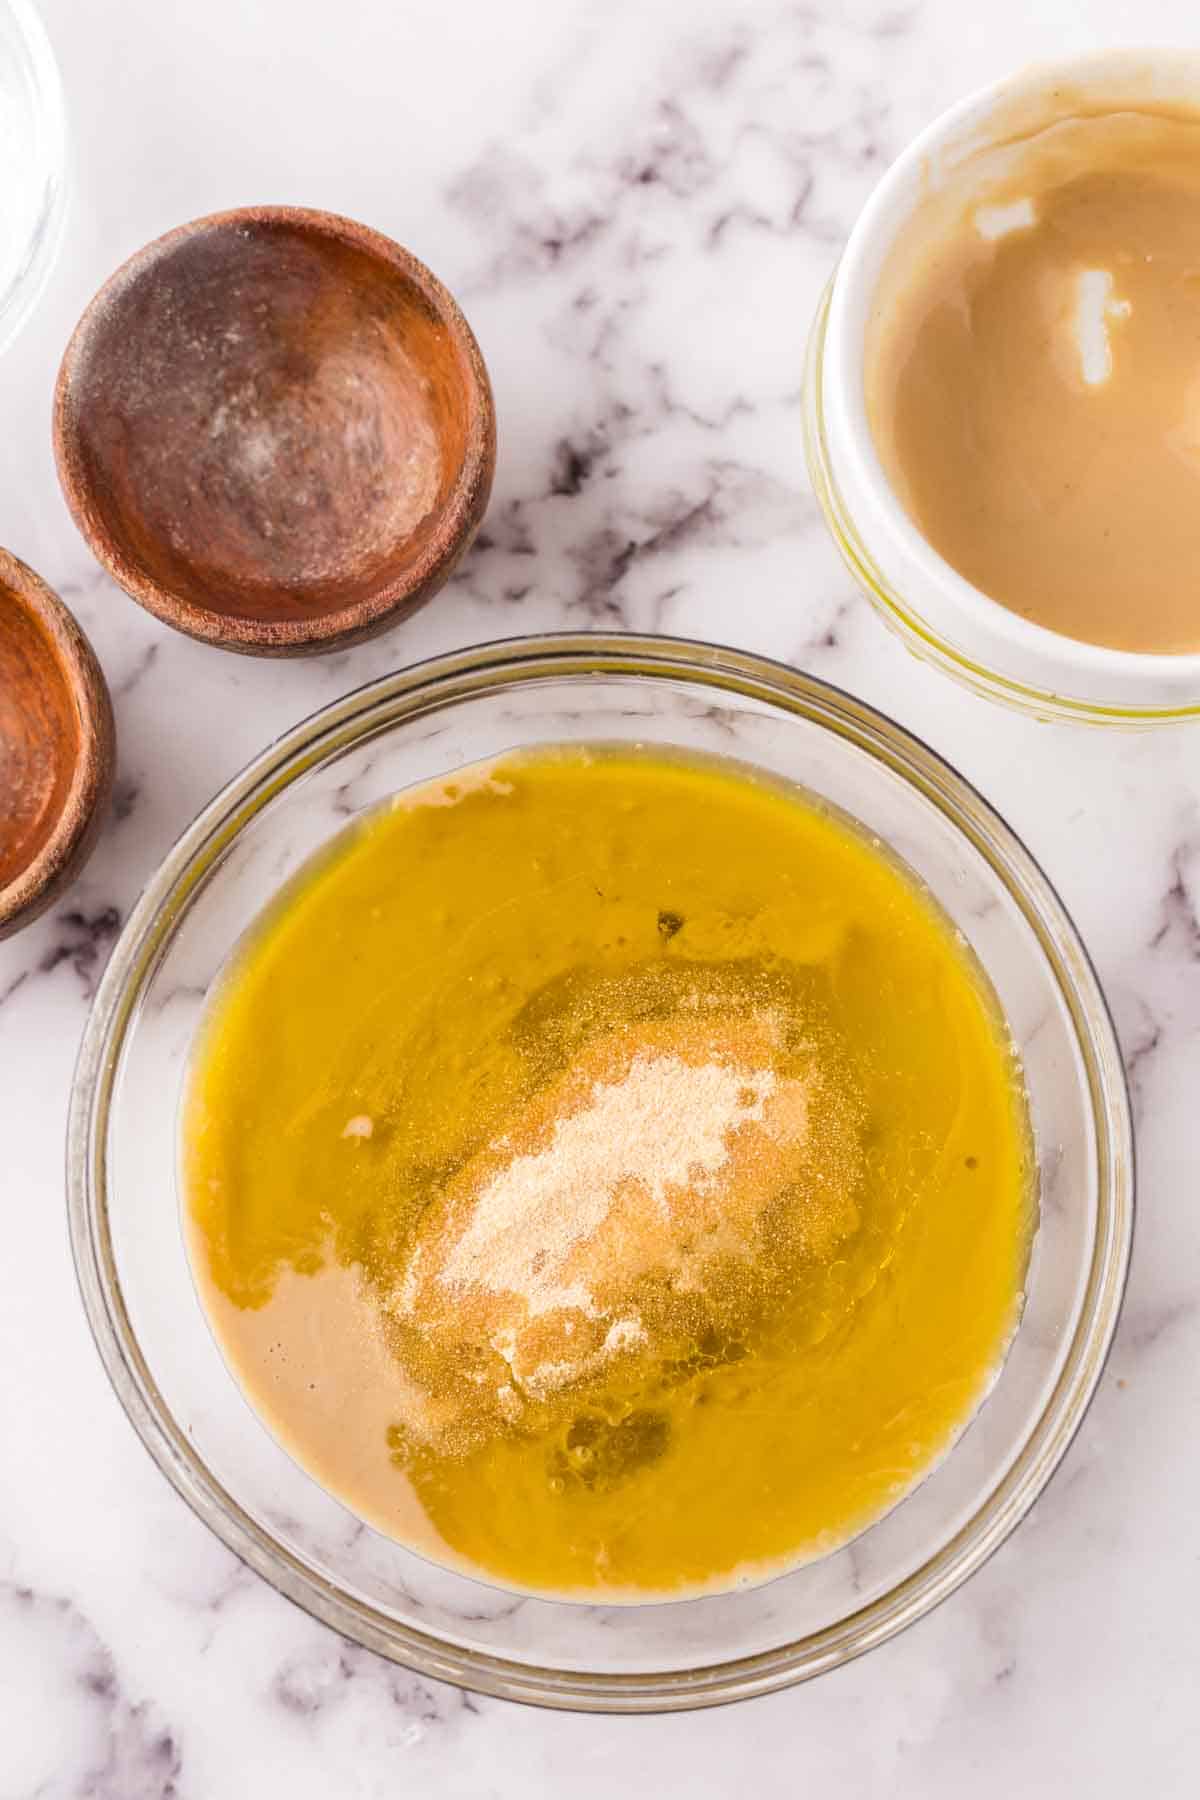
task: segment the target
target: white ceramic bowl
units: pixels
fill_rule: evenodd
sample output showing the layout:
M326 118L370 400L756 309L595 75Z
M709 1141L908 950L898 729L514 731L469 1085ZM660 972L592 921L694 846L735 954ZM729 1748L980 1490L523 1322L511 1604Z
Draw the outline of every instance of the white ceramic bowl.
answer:
M921 133L888 170L863 210L824 299L809 341L805 415L808 457L815 489L839 547L862 586L913 650L982 693L1046 717L1138 724L1200 717L1200 654L1162 655L1126 652L1080 642L1020 617L973 586L934 551L907 514L883 470L868 424L864 364L866 329L886 257L920 202L971 156L1033 132L1063 114L1063 92L1085 92L1090 106L1129 107L1156 101L1200 108L1200 52L1121 51L1033 67L957 104Z

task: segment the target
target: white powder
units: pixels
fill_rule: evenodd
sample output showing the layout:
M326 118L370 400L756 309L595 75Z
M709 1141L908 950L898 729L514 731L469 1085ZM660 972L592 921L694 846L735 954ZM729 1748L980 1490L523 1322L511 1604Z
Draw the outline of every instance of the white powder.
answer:
M549 1359L542 1361L520 1378L514 1376L520 1389L536 1398L544 1398L566 1384L598 1370L612 1357L622 1352L640 1347L648 1341L648 1333L639 1318L625 1317L617 1320L610 1326L600 1347L589 1356L575 1360Z
M590 1295L576 1284L564 1285L560 1276L572 1248L603 1225L619 1187L635 1181L655 1207L667 1213L667 1189L702 1186L720 1170L728 1156L727 1135L746 1123L762 1121L764 1105L776 1089L772 1070L745 1071L722 1061L696 1066L675 1055L638 1055L621 1082L595 1084L589 1104L557 1122L546 1149L516 1156L478 1195L467 1227L451 1249L438 1276L443 1285L477 1287L524 1296L531 1317L560 1307L589 1311Z
M482 1412L496 1423L511 1423L580 1382L601 1377L624 1356L652 1356L659 1310L677 1296L693 1329L695 1304L708 1305L709 1281L750 1303L754 1259L766 1246L764 1211L797 1178L814 1130L812 1072L778 1073L781 1023L771 1010L737 1015L686 1002L679 1017L639 1021L593 1038L562 1073L528 1097L425 1211L402 1278L388 1296L388 1309L424 1368L438 1366L441 1389L459 1394L462 1427ZM813 1220L833 1211L815 1186L804 1210ZM448 1428L440 1401L433 1432Z

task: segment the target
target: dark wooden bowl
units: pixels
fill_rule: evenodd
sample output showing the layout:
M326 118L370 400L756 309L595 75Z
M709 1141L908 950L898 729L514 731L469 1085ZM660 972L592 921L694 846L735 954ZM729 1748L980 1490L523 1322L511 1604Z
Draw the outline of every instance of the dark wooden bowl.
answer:
M76 876L93 847L111 787L115 756L114 722L108 688L90 645L66 607L36 574L10 553L0 550L0 939L11 934L41 914Z
M495 421L489 379L475 338L450 294L422 263L385 237L357 223L319 211L271 206L220 213L180 227L141 250L113 275L85 311L64 356L55 393L54 440L60 479L73 516L98 559L130 595L171 626L226 649L272 656L341 649L407 616L441 587L473 537L487 505L495 463Z

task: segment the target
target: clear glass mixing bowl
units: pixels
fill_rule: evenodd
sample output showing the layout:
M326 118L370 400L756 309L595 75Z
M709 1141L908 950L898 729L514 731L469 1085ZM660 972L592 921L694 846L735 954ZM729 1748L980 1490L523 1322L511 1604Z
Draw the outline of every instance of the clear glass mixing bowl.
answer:
M1133 1147L1123 1071L1103 997L1071 922L1045 877L1005 824L948 765L886 718L816 679L737 651L662 639L585 634L511 641L451 655L379 681L334 704L268 748L186 831L137 904L104 976L82 1046L69 1133L70 1222L82 1293L100 1352L126 1412L161 1469L218 1536L281 1591L350 1638L421 1672L492 1694L577 1709L643 1711L689 1708L769 1691L829 1669L890 1637L934 1606L979 1566L1026 1514L1070 1443L1101 1372L1119 1312L1133 1223ZM242 1397L211 1336L194 1291L182 1237L176 1179L178 1101L189 1047L216 970L265 901L347 817L405 786L525 745L567 741L634 743L729 753L823 795L900 854L970 941L996 989L1024 1063L1038 1152L1041 1216L1022 1323L991 1396L951 1453L907 1499L848 1546L761 1587L708 1598L617 1608L523 1598L437 1568L367 1527L289 1459Z
M0 353L8 347L24 323L40 295L58 249L65 203L66 130L62 91L57 65L47 35L30 0L0 0Z

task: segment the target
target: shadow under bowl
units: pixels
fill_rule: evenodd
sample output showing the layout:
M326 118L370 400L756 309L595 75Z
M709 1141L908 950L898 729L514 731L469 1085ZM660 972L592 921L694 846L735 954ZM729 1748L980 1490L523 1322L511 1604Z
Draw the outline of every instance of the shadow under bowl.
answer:
M97 558L128 594L165 622L197 638L236 651L280 656L334 650L371 636L411 613L440 588L473 538L489 498L495 459L494 409L486 368L474 336L450 294L422 263L380 233L328 213L272 206L221 213L184 225L142 249L111 277L86 310L64 355L55 397L54 440L61 484L75 520Z
M13 934L45 911L80 871L92 849L112 783L115 754L114 718L105 680L90 645L66 607L34 572L8 551L0 552L0 939Z

